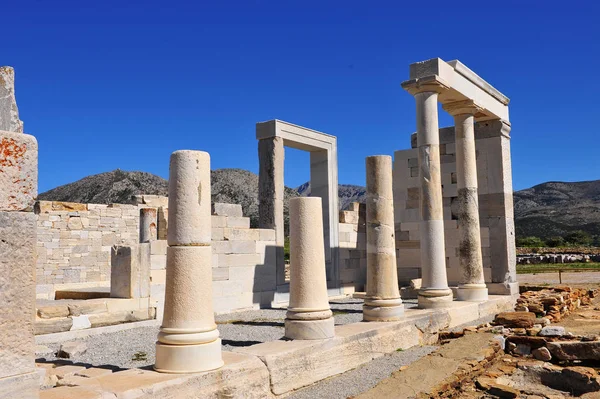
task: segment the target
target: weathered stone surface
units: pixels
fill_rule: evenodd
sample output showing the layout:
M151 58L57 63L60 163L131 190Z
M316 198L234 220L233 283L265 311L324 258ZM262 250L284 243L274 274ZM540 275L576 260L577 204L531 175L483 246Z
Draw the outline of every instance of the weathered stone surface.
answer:
M67 317L69 314L69 308L65 305L57 305L55 306L41 306L37 309L37 313L40 318L46 319L60 317Z
M69 331L72 326L72 319L68 317L61 318L45 319L36 319L34 326L34 331L35 335L49 334L58 332Z
M507 327L527 328L531 328L535 324L536 316L534 313L528 312L504 312L497 315L495 319L495 324L501 324Z
M0 307L2 311L0 315L0 378L17 374L30 372L34 370L34 354L35 346L33 334L33 325L35 310L35 275L36 220L34 213L10 212L0 212ZM4 189L3 184L0 180L0 190Z
M93 328L118 324L128 322L140 321L149 319L148 309L144 310L132 311L127 311L112 313L105 313L89 315L88 317L91 324Z
M8 377L2 378L0 385L0 398L5 399L38 399L38 395L40 384L40 375L36 370L25 374L13 375Z
M102 299L97 300L95 299L91 299L68 304L68 311L71 316L78 316L88 314L93 314L106 312L107 308L106 301Z
M64 386L40 391L39 398L42 399L101 399L102 394L93 389L89 389L85 387L73 387Z
M15 86L14 88L15 76L14 69L8 66L0 67L0 130L19 133L23 133L23 123L19 118L18 109L15 96Z
M77 356L86 352L87 350L87 345L82 341L74 341L70 342L67 342L61 345L59 350L57 354L57 357L69 359Z
M211 211L212 215L224 216L233 217L243 217L242 206L238 204L217 203L213 203Z
M38 144L34 136L18 133L14 133L0 130L0 211L32 211L37 195L38 163Z
M600 341L584 342L568 341L566 342L551 342L547 343L547 347L554 357L560 360L600 360Z
M566 330L564 327L560 326L547 326L543 328L542 329L539 333L540 336L562 336L566 334Z

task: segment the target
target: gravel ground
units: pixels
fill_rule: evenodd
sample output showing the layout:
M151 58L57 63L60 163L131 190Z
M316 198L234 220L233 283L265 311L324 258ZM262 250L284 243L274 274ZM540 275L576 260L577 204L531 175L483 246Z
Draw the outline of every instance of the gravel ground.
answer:
M87 347L87 351L71 360L76 363L80 363L96 366L110 365L114 368L130 368L151 366L155 359L155 343L159 327L142 327L134 329L92 336L83 339ZM237 347L242 347L280 339L284 336L284 327L285 309L262 309L230 313L217 316L216 320L223 344L223 350L231 350ZM330 301L330 305L334 315L336 325L340 325L358 322L362 321L362 309L363 301L359 299L345 298ZM55 353L60 349L60 343L46 345ZM39 357L44 358L48 361L53 361L57 359L53 354Z
M415 347L383 356L343 374L320 381L308 387L299 390L286 397L294 399L313 399L317 398L338 399L344 399L359 394L368 390L375 386L378 382L390 376L391 373L397 370L402 366L408 365L425 356L434 351L438 347L432 346L424 346L420 347Z

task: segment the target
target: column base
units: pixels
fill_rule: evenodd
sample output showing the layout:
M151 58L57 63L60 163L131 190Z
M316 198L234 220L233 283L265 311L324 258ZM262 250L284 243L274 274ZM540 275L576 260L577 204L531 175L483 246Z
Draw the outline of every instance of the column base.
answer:
M221 346L221 339L217 339L208 343L188 345L172 345L156 342L156 361L154 368L157 372L168 373L194 373L208 371L220 368L224 363L222 359Z
M488 290L486 284L459 284L457 291L457 300L461 301L478 302L488 301Z
M334 324L334 320L333 316L328 318L319 320L301 320L285 319L285 337L294 340L313 340L333 338L335 335Z
M400 298L394 299L382 299L372 300L368 298L365 298L365 303L363 306L363 321L377 322L394 321L401 320L404 314L404 306Z
M418 295L418 308L425 309L430 309L443 308L451 306L453 299L452 289L423 289L419 290Z
M519 282L515 282L511 283L486 283L490 295L514 295L519 294Z

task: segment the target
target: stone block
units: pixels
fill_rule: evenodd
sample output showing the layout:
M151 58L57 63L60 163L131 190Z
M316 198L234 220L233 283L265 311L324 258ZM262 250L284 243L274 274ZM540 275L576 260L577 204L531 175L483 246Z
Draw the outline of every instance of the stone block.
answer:
M213 202L211 212L212 210L212 215L224 216L233 217L243 217L242 207L238 204L214 203Z
M106 299L91 299L89 300L85 300L74 302L69 303L68 306L69 314L72 316L77 316L89 314L93 314L106 312L107 310Z
M223 236L225 240L238 241L258 241L260 237L260 233L257 229L239 228L225 228L223 232Z
M0 69L0 130L18 133L23 133L23 121L20 120L16 100L14 83L15 81L15 77L14 68L7 66L2 66Z
M15 133L4 131L0 131L0 211L32 211L34 206L37 195L38 163L38 151L37 142L34 136L19 133Z
M166 257L167 247L167 242L166 240L162 240L158 239L160 240L154 240L150 242L151 254L154 255L165 255Z
M229 241L230 245L230 253L237 254L252 254L257 253L257 248L256 241Z
M80 330L85 329L91 328L91 324L89 319L87 315L81 315L79 316L71 316L72 321L72 325L70 329L70 331Z
M259 232L259 240L262 241L275 241L276 237L275 230L271 229L257 229Z
M359 219L359 217L358 212L346 211L340 211L339 218L339 222L342 223L354 224L358 223Z
M149 297L150 272L151 266L150 243L143 243L132 246L123 246L113 247L111 253L111 298L132 298Z
M250 218L246 217L228 217L227 220L227 225L226 227L230 228L234 228L249 229L250 227Z
M57 305L53 306L38 306L37 313L40 318L46 319L60 317L65 317L69 316L69 308L65 305Z
M17 374L30 372L34 370L34 355L35 345L33 335L33 326L35 311L35 301L36 293L34 276L35 272L36 242L36 217L34 213L10 212L0 212L0 288L0 307L2 311L0 318L0 378ZM3 185L0 181L0 191Z
M49 334L54 333L68 331L72 328L72 322L71 318L67 317L62 318L44 319L36 319L34 325L34 334L37 335ZM33 360L33 348L32 350L32 362Z
M36 399L40 398L39 393L40 385L40 373L36 370L22 374L7 376L9 377L2 378L0 385L0 398L5 399ZM43 394L41 398L44 399Z
M162 255L151 255L151 261L150 259L151 265L151 269L154 270L158 270L165 269L166 267L166 254Z
M219 267L215 268L213 268L212 275L213 282L214 281L224 281L229 280L229 268Z
M150 319L148 309L144 309L142 310L129 311L114 313L107 313L90 315L89 319L93 328L124 323L131 322L147 320Z

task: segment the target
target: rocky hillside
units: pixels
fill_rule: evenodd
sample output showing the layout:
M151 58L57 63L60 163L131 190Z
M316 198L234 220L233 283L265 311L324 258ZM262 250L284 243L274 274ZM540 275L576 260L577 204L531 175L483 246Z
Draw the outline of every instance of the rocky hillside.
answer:
M366 187L354 185L338 184L339 207L341 210L346 209L350 203L357 202L364 203L366 198ZM310 188L310 182L307 182L296 188L296 190L300 196L309 196L311 191Z
M528 189L515 192L514 197L514 203L517 237L535 236L545 238L556 236L563 236L570 232L577 230L582 230L592 235L600 235L600 180L595 181L575 182L571 183L565 182L547 182Z
M141 172L129 172L118 170L89 176L75 182L61 186L38 195L39 200L48 200L87 203L107 204L112 203L130 203L132 195L140 194L161 195L166 196L168 192L168 181L151 173ZM251 172L239 169L219 169L211 172L211 186L212 201L217 202L241 204L245 215L250 217L252 226L257 226L258 220L258 176ZM284 208L287 224L288 199L299 195L294 189L286 187Z
M556 236L563 236L575 230L583 230L592 235L600 235L600 180L594 181L570 183L558 182L545 183L514 193L514 201L517 236L521 237L534 236L545 238ZM127 172L115 169L115 171L89 176L76 182L55 188L39 195L39 199L89 203L128 203L133 194L148 194L167 195L167 181L159 176L143 172ZM248 171L237 169L220 169L212 172L211 177L213 202L220 202L241 204L245 215L249 216L254 227L258 223L258 176ZM340 209L344 209L352 202L364 202L366 196L365 187L339 184L339 201ZM306 183L294 189L286 187L285 198L286 226L287 224L287 205L289 198L296 196L306 196L310 194L310 184Z

